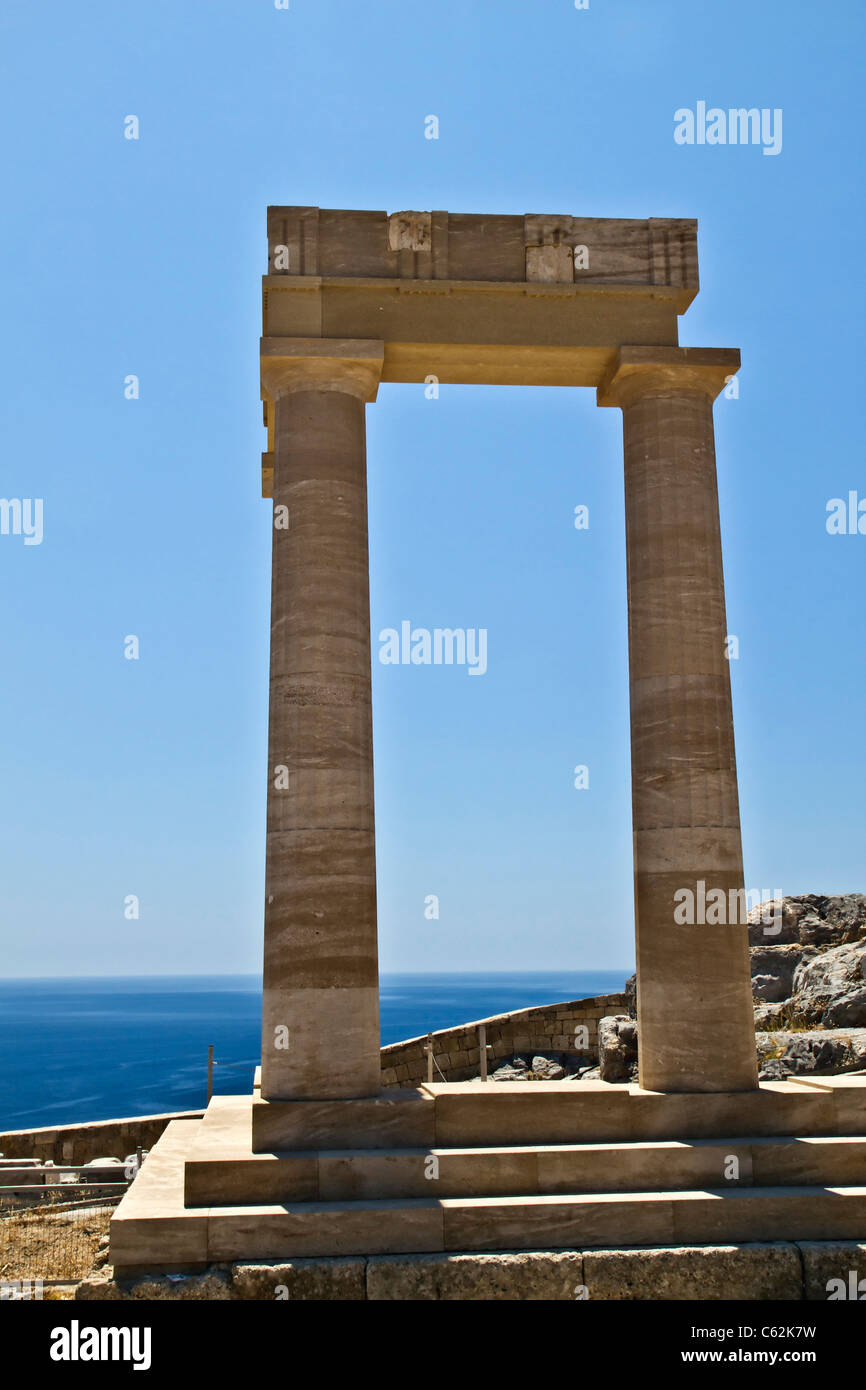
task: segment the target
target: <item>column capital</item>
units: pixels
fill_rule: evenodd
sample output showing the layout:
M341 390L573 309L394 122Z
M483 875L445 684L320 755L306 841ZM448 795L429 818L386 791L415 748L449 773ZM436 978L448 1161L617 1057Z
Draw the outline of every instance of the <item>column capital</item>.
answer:
M653 395L675 396L683 394L700 393L713 400L740 367L739 349L679 347L623 346L618 349L613 362L607 370L597 388L597 405L626 407L642 397Z
M359 339L296 338L265 337L260 340L262 398L268 402L293 392L314 390L345 392L367 402L375 400L384 362L384 345L383 341Z

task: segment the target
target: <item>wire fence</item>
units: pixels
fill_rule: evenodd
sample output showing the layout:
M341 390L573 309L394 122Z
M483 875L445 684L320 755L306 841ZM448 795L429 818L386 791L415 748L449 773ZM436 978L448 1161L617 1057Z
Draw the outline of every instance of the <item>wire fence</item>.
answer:
M20 1209L8 1208L0 1212L0 1286L16 1281L40 1279L47 1281L79 1281L90 1273L101 1241L107 1236L111 1216L126 1189L125 1185L114 1185L114 1191L106 1191L106 1184L76 1184L74 1201L68 1200L69 1194L53 1189L41 1204Z
M77 1283L91 1273L98 1253L106 1244L111 1216L136 1174L144 1155L141 1150L114 1173L95 1161L91 1168L34 1164L33 1160L7 1160L0 1165L0 1299L21 1297L20 1288L33 1281L58 1284ZM214 1072L255 1071L255 1062L221 1063L215 1060L212 1046L208 1048L207 1089L209 1101L213 1094ZM98 1176L108 1181L94 1181L93 1166L98 1166Z

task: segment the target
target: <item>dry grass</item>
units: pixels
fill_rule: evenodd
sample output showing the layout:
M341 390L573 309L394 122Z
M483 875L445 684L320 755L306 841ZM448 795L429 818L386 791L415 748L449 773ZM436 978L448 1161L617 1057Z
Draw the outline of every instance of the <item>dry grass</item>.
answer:
M106 1234L114 1206L97 1207L90 1206L77 1210L55 1211L46 1207L23 1210L0 1218L0 1280L37 1278L78 1281L84 1278L91 1272L100 1240Z
M786 1005L780 1011L775 1023L774 1031L799 1032L819 1032L826 1031L821 1024L810 1022L806 1017Z
M770 1033L789 1033L820 1032L827 1031L822 1025L809 1021L806 1017L799 1013L788 1004L785 1004L773 1018L771 1026L764 1025L757 1031L764 1031ZM756 1000L754 1004L759 1005L761 1001Z

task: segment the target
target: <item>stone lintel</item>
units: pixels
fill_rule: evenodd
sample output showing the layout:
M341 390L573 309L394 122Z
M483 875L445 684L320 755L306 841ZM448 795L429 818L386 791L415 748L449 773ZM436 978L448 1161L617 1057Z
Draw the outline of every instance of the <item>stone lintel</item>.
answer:
M651 217L642 219L586 217L569 213L455 213L442 210L393 211L360 209L331 209L307 205L268 207L269 269L274 276L401 279L405 281L522 282L545 280L556 282L677 287L687 296L685 306L698 290L697 222L693 219ZM561 257L537 255L549 248L563 253Z
M698 392L714 399L740 367L740 353L738 349L627 345L620 347L597 389L597 405L602 406L625 406L646 395L673 395Z
M269 339L372 340L384 342L383 382L423 382L431 376L452 384L598 386L621 344L677 346L678 316L685 308L682 289L667 286L569 283L416 280L271 275L263 279L263 335Z

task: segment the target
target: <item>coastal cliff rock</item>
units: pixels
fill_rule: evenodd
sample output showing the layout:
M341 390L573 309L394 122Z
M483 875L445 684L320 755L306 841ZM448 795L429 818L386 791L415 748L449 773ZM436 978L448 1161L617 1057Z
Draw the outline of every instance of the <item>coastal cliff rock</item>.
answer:
M757 1032L756 1037L761 1079L768 1080L784 1079L792 1075L814 1075L838 1073L863 1069L866 1065L866 1028L826 1031L794 1032Z
M836 1029L866 1026L866 896L859 893L829 897L814 895L785 898L774 904L776 911L772 922L757 908L750 913L749 933L753 988L756 1005L756 1026L761 1030L777 1027Z
M791 1075L841 1072L866 1069L866 894L848 894L833 896L809 894L782 898L752 909L748 926L757 1047L761 1079L779 1079ZM600 1073L603 1079L617 1079L619 1034L611 1025L619 1020L612 1018L599 1021ZM630 1018L636 1019L636 976L630 977L624 988ZM608 1076L604 1053L611 1048Z
M753 996L755 1000L770 1003L779 1003L789 998L793 991L794 975L800 966L817 954L817 948L790 944L775 946L758 946L750 949Z
M780 946L784 945L815 946L823 949L866 939L866 894L850 894L831 896L807 894L774 900L777 911L773 922L762 921L762 906L749 912L749 940L752 947L767 945ZM763 904L763 916L769 916L769 904Z
M791 995L792 1007L800 1017L818 1023L826 1028L866 1026L866 940L833 948L801 962L795 973Z

